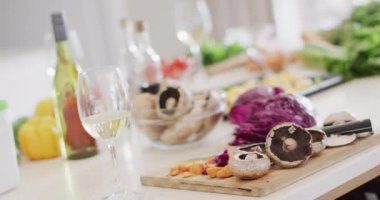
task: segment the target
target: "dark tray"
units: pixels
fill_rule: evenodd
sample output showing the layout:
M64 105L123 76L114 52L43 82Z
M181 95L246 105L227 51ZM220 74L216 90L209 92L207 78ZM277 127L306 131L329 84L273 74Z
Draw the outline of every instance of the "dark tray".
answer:
M321 78L321 81L317 83L314 84L306 89L299 92L298 93L298 94L306 96L310 96L317 93L322 91L333 87L343 83L345 81L342 76L336 75L324 75L318 77Z

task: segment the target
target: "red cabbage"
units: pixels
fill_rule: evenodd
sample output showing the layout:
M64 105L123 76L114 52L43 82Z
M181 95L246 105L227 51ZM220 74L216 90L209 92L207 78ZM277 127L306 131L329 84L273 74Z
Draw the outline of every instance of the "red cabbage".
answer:
M229 156L228 151L229 150L225 149L222 154L219 155L215 157L215 160L214 160L217 166L219 167L223 167L227 165L228 164Z
M248 91L239 97L232 107L228 117L232 123L237 125L234 132L235 139L229 145L243 145L258 142L264 142L267 134L275 125L285 122L292 122L304 127L310 127L315 125L316 121L312 115L312 111L310 103L306 98L290 94L284 94L281 89L261 86Z

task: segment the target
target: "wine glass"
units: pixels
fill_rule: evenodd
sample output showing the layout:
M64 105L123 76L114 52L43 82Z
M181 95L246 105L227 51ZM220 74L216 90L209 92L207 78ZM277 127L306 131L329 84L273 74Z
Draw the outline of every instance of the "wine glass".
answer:
M131 109L130 100L127 93L126 82L122 79L119 68L108 67L100 69L91 69L81 72L78 80L77 101L80 118L83 125L90 135L96 139L104 140L107 144L110 152L113 165L114 176L114 180L116 187L116 191L106 198L108 199L136 199L136 193L130 193L123 190L119 181L117 153L115 146L115 141L122 130L128 125L130 116Z
M212 25L210 13L207 5L206 1L202 0L179 0L175 5L174 15L176 32L177 32L177 38L184 44L188 47L193 57L193 65L190 73L193 75L197 72L203 67L200 46L204 40L208 38L211 33L212 29Z

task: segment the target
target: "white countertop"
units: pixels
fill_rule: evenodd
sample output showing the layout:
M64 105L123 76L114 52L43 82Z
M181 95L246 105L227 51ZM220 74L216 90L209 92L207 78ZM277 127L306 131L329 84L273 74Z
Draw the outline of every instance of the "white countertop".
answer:
M100 154L91 158L75 161L67 161L60 158L41 161L30 161L23 159L20 166L21 180L17 188L0 195L0 199L10 200L27 199L35 200L46 199L101 199L112 191L112 186L109 182L111 165L107 152L103 144L100 144ZM121 138L120 153L121 160L122 176L126 188L138 188L138 186L130 184L131 179L138 180L131 163L137 164L140 174L166 168L186 159L219 153L223 150L225 144L230 140L233 127L226 123L220 123L217 128L204 139L201 143L181 149L171 150L160 150L152 147L136 133L132 134L125 133ZM312 96L311 99L318 112L319 118L323 119L327 114L336 111L348 111L354 113L360 118L371 118L376 133L380 131L380 88L380 76L353 81ZM267 196L260 199L313 199L323 194L372 168L380 165L380 144L340 163L332 166ZM257 199L252 197L247 197L201 192L150 187L143 186L141 190L148 199L161 200L182 200L205 199L232 200ZM134 162L132 162L132 155L126 146L128 138L132 141Z

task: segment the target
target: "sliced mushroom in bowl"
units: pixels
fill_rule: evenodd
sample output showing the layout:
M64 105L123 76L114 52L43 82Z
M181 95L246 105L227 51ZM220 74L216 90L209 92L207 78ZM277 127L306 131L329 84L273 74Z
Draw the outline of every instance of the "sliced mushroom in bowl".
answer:
M169 84L165 82L164 82L160 84L160 89L157 95L156 105L158 116L163 119L175 119L184 115L190 111L192 107L192 103L190 94L184 89L180 86L175 84Z
M141 106L136 106L133 112L135 124L137 128L151 139L156 146L165 148L165 147L187 143L199 140L207 135L215 126L222 117L225 106L225 94L220 91L205 92L201 95L197 94L191 95L182 86L168 82L160 83L158 94L138 94L136 99L147 103L136 102L135 105L143 105ZM155 101L152 106L151 98L146 98L150 95L154 96Z

